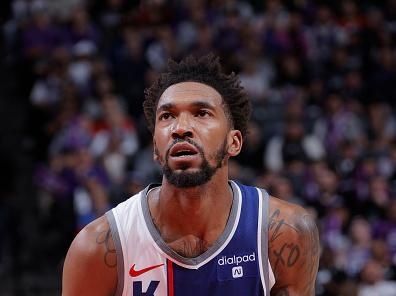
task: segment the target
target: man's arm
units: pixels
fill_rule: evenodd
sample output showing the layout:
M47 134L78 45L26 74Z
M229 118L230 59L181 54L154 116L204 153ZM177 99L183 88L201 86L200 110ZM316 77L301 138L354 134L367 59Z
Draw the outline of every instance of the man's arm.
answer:
M313 218L302 207L290 204L275 198L270 198L270 205L269 232L269 258L275 277L276 282L271 291L271 296L311 296L315 295L315 282L318 269L320 249L318 230Z
M67 296L83 295L86 296L110 296L115 294L117 283L117 267L116 253L108 222L106 217L102 216L88 225L82 230L81 230L72 243L66 257L63 270L62 295Z

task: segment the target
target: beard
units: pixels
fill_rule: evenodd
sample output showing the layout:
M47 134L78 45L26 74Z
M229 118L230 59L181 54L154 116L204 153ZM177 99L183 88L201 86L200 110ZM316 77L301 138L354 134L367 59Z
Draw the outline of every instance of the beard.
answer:
M225 139L222 145L216 152L214 155L215 165L213 166L210 165L204 153L203 148L188 138L186 139L176 139L170 147L167 152L165 158L165 162L162 166L162 170L165 177L168 181L170 183L176 187L181 188L186 188L199 186L205 184L210 181L213 176L222 165L225 158L227 154L226 150L227 143ZM185 142L195 146L199 153L203 161L197 171L193 172L186 172L187 167L180 172L177 172L169 167L168 163L170 148L174 145L179 142ZM156 147L156 154L159 155Z

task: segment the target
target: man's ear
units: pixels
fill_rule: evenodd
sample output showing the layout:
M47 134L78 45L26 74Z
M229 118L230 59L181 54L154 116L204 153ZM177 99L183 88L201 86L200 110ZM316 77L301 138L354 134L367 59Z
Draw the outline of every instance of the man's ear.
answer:
M242 149L243 139L241 132L238 130L232 130L229 132L228 139L228 151L229 156L233 157L238 155Z
M158 150L157 149L155 141L153 139L153 159L155 162L159 162Z

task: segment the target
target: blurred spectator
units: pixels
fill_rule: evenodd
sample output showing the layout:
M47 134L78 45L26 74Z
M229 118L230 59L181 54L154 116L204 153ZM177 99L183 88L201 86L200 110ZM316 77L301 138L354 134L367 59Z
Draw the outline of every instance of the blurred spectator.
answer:
M144 53L144 36L141 31L131 27L124 28L123 35L122 44L118 47L114 49L113 62L113 71L120 93L127 99L129 113L138 118L142 113L143 92L146 85L146 73L149 67L149 64L147 58Z
M91 85L93 62L93 58L97 50L96 46L93 42L86 40L75 42L72 48L73 59L71 61L68 68L68 76L70 80L74 83L78 90L82 95L87 96L90 94L91 88L90 90Z
M148 184L153 182L160 181L161 170L158 164L154 161L153 156L153 151L154 147L151 143L141 149L137 158L135 159L133 169L134 172L138 172L142 179L144 184Z
M396 265L392 263L390 256L389 248L387 243L383 240L373 240L371 246L371 254L373 259L380 263L383 268L384 268L385 276L386 279L395 280L396 278Z
M265 154L265 163L268 170L275 171L279 171L283 169L288 165L294 162L301 162L319 160L324 156L324 150L320 141L313 135L309 135L305 133L303 124L300 118L288 118L286 120L284 134L280 137L273 137L268 143Z
M87 10L84 5L76 5L70 14L70 20L67 25L65 34L66 38L65 42L71 47L82 41L93 45L89 46L96 48L101 45L101 34L97 27L95 23L92 22Z
M395 294L396 288L396 281L390 281L385 279L383 267L375 260L370 260L364 267L361 273L362 282L359 287L358 296L366 296L379 295L390 296Z
M59 47L54 49L49 60L45 59L38 63L35 68L35 73L37 77L30 94L31 103L36 107L52 112L60 102L62 98L62 94L67 78L66 68L69 62L69 54L64 47Z
M363 155L359 162L355 172L354 182L355 184L355 194L354 198L359 202L366 202L369 198L369 186L370 180L379 174L378 167L378 163L377 165L376 159L372 154L368 153L365 155Z
M370 220L380 217L384 217L391 200L390 189L387 181L384 177L380 176L376 176L371 178L369 182L369 198L366 204L367 209L365 210L366 218Z
M144 189L146 183L145 180L142 175L138 172L134 171L129 174L125 179L125 192L122 193L126 195L122 198L126 198L124 197L127 196L129 197L134 195Z
M273 70L271 68L269 64L264 64L264 60L260 60L253 56L246 56L243 60L242 64L242 68L240 73L240 77L241 83L252 100L253 104L258 104L261 102L263 102L268 92L272 74Z
M334 17L333 12L329 6L323 4L318 6L315 17L315 21L310 30L310 44L308 52L308 55L311 60L319 65L325 65L329 61L332 54L333 49L340 43L340 39L342 39L342 34L341 30L334 21ZM318 73L323 73L326 69L317 69Z
M340 192L340 180L337 174L323 161L319 161L310 165L307 170L303 180L305 187L302 192L302 196L304 196L308 203L314 206L318 212L320 217L324 215L333 213L333 208L335 208L347 206L347 202Z
M371 226L364 218L356 217L352 221L349 230L349 236L350 241L345 254L345 258L343 258L344 269L345 269L347 274L352 278L359 274L363 267L366 263L370 257L372 239L371 234Z
M94 162L92 156L86 148L75 150L72 156L75 161L72 167L72 172L78 182L73 194L73 203L76 215L76 220L77 230L81 229L90 222L104 214L111 206L108 194L109 180L107 175L103 168Z
M374 225L374 238L384 240L388 245L391 256L391 262L396 266L396 200L393 199L389 201L387 208L385 216L383 218L379 218Z
M51 54L52 50L61 43L59 35L59 28L52 23L51 18L47 11L45 4L40 5L38 4L36 5L32 5L32 15L31 24L29 24L23 29L22 36L22 50L24 55L29 61L33 61L38 60L47 56ZM35 3L40 3L36 1Z
M250 121L248 128L248 132L245 141L246 145L238 156L237 159L240 164L251 170L251 174L255 175L261 173L263 169L264 165L263 158L263 154L265 143L259 126L255 121Z
M303 206L304 204L300 197L296 196L294 192L293 187L289 179L283 177L279 177L274 180L271 187L269 189L271 193L271 195L276 196L276 197L285 201L301 205Z
M385 46L375 51L374 67L371 74L370 81L369 89L371 97L375 100L385 101L391 103L396 94L393 86L395 85L396 81L395 59L394 49L388 46Z
M160 72L165 69L167 62L169 58L177 58L179 53L179 49L176 42L175 37L170 26L162 26L157 29L154 39L147 48L146 53L146 57L151 67L158 72Z
M55 1L45 0L48 8L49 13L57 19L61 20L62 21L66 21L70 18L74 8L80 5L82 5L87 1L85 0L59 0Z
M373 144L372 148L374 153L379 156L383 156L388 153L389 145L392 140L395 139L396 133L396 120L394 115L391 110L390 106L386 103L382 102L373 102L368 108L368 116L369 114L368 122L367 133L369 137Z
M120 29L122 24L124 11L126 11L128 1L124 0L106 0L94 4L99 6L98 8L97 17L103 37L103 44L106 49L113 41L114 43L114 39L118 37L118 32Z
M338 270L342 270L345 274L345 269L346 251L348 244L348 239L346 233L347 224L350 218L347 208L341 204L333 205L321 220L320 228L322 236L322 240L324 248L328 248L328 252L330 252L333 260L331 267Z
M348 140L352 141L355 143L359 143L363 141L363 129L362 122L356 114L347 109L344 99L338 93L332 93L327 96L325 103L326 105L324 109L326 113L324 117L318 120L315 128L315 132L323 142L326 148L331 157L335 154L339 146L343 141Z
M90 150L95 158L100 159L113 185L117 187L121 185L125 180L125 174L127 170L127 166L128 162L133 156L139 148L139 144L134 124L132 120L126 116L121 104L115 96L111 95L107 95L101 100L103 116L96 124L95 130L92 141L90 145Z

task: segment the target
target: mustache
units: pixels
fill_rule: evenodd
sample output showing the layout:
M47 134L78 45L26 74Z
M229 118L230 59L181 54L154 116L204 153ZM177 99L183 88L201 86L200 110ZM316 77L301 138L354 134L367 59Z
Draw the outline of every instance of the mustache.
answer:
M199 145L189 138L176 138L169 147L166 152L165 158L168 159L169 157L170 151L174 145L175 145L178 143L186 142L194 146L198 151L200 155L204 155L203 148Z

